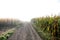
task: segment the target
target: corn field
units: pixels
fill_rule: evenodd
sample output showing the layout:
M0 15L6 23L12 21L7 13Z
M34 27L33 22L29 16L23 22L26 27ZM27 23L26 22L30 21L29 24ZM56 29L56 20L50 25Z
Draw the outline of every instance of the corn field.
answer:
M40 36L40 31L42 31L45 35L46 38L47 36L46 40L60 40L60 16L55 16L51 17L53 16L49 17L51 16L46 16L46 17L34 18L32 20L33 23L36 27L35 28L38 32Z

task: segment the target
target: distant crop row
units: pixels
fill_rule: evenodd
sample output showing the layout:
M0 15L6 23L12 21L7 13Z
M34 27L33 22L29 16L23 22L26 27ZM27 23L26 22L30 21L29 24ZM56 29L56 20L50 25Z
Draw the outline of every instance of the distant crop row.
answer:
M0 18L0 31L5 31L6 29L10 29L16 27L16 26L21 24L21 22L19 20L15 19L4 19Z
M40 36L44 37L45 40L60 40L60 16L52 16L54 17L46 16L48 17L44 17L36 18L32 19L32 22L35 27L34 27ZM41 36L41 34L42 34L42 35Z

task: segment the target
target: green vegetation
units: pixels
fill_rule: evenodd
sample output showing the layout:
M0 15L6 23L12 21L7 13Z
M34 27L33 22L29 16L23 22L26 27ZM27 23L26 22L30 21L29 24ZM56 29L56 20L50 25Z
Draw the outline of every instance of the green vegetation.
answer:
M44 17L36 18L32 19L31 21L34 27L38 33L43 39L44 40L60 40L60 16L56 16L52 17L46 16L48 17Z
M4 32L0 35L0 40L6 40L13 34L15 30L19 28L22 24L23 23L19 20L13 19L0 19L0 31Z
M15 28L13 28L5 32L0 35L0 40L7 40L9 36L10 37L14 32Z

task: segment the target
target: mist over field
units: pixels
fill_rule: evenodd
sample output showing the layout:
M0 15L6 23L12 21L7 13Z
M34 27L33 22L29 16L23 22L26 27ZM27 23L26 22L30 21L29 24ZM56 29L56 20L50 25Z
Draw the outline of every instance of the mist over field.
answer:
M60 40L60 0L0 0L0 40Z

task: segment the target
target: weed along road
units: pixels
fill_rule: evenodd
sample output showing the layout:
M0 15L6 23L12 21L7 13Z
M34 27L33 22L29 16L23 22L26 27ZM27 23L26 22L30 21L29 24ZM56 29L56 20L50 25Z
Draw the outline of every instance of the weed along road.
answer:
M16 30L16 32L9 38L7 39L10 40L42 40L37 33L30 23L25 23L22 25L23 26Z

